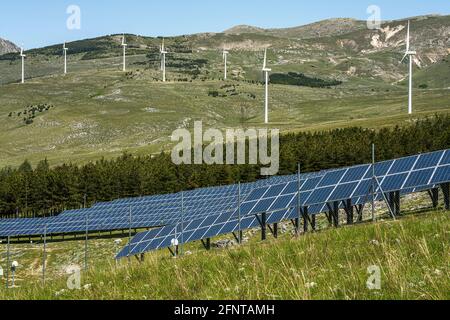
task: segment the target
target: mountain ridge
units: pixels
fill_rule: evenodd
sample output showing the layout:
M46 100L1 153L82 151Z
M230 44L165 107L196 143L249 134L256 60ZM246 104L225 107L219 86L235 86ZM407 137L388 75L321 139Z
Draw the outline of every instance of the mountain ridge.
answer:
M20 50L20 49L17 45L10 41L2 38L0 36L0 55L8 53L12 53L19 52Z

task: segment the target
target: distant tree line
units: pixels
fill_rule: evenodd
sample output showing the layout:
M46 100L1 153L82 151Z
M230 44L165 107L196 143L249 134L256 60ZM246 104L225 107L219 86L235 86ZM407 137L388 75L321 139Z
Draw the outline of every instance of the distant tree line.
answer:
M170 193L202 187L224 185L239 182L250 182L260 179L260 165L212 165L173 165L170 154L162 153L155 156L134 156L127 154L113 160L100 160L80 166L70 163L51 168L45 159L34 168L27 160L18 168L7 167L0 170L0 217L48 216L57 214L66 209L81 208L85 202L88 207L96 202L115 200L119 198ZM283 135L280 139L280 175L292 174L296 172L298 163L301 163L303 172L312 172L327 169L371 162L371 144L376 143L377 161L448 148L450 144L450 115L425 118L404 127L384 128L377 130L364 129L357 127L312 133L299 133Z
M300 73L290 72L286 74L275 73L270 76L270 82L274 84L290 85L299 86L305 86L315 88L323 88L340 85L343 83L337 80L326 80L318 78L305 76L304 74Z

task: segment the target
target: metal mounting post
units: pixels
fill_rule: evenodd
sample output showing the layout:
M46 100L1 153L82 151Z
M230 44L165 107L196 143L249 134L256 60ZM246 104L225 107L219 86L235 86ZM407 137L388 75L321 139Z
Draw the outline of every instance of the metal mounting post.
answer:
M347 223L348 225L352 225L354 222L354 207L352 204L352 200L350 199L346 200L348 201L344 201L345 213L346 211L347 219Z
M267 215L264 211L261 216L261 237L262 241L265 241L267 238Z
M446 210L450 210L450 183L446 183L441 185L441 188L443 192L444 198L444 202L445 208Z
M45 284L46 277L45 279L46 271L46 254L47 236L47 226L45 226L44 229L43 246L43 259L42 276L42 280L44 286Z
M438 207L439 203L439 188L435 188L428 191L430 197L432 201L433 208L436 209Z
M308 227L309 219L308 208L306 207L304 207L302 211L303 221L303 232L306 233L308 232Z
M302 217L301 200L301 166L299 162L298 167L297 179L298 181L298 190L297 203L298 217L296 220L295 232L297 237L300 235L300 221Z
M202 239L201 241L206 250L209 251L211 248L211 239L209 238L207 238L206 241Z

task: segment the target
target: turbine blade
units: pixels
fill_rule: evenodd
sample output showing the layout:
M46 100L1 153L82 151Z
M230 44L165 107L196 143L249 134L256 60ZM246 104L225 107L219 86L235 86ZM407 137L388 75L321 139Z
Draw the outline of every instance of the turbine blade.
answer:
M408 54L405 54L401 61L402 64L406 58L407 58Z
M265 49L264 56L263 70L264 69L266 69L267 63L267 49Z
M410 21L408 21L407 32L406 47L406 48L407 53L410 49Z

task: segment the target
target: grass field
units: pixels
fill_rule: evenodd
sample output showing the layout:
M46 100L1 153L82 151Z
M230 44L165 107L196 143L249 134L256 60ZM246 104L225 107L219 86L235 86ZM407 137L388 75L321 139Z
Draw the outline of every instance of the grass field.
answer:
M450 299L449 237L450 219L448 212L439 210L427 211L425 197L415 196L406 207L414 212L395 221L385 218L385 208L376 208L380 218L377 223L366 223L334 229L329 229L324 219L318 219L318 232L303 235L298 239L292 236L292 225L285 224L279 238L261 242L257 229L245 233L246 243L239 247L233 246L226 249L216 249L206 252L200 243L193 243L185 247L186 256L173 259L166 250L146 254L145 262L139 263L133 258L130 262L126 259L114 264L113 257L120 246L114 245L114 237L122 237L119 233L108 239L90 239L88 252L89 270L81 273L81 288L77 290L67 290L67 268L76 265L84 267L84 243L83 239L48 243L46 266L47 281L45 287L41 283L43 244L38 239L32 244L13 244L11 260L18 260L20 264L16 277L17 288L6 290L3 285L0 289L0 298L5 299L233 299L241 300L254 299ZM369 290L365 284L369 276L367 268L371 266L378 266L381 270L381 290ZM0 261L2 266L7 265L4 255Z

